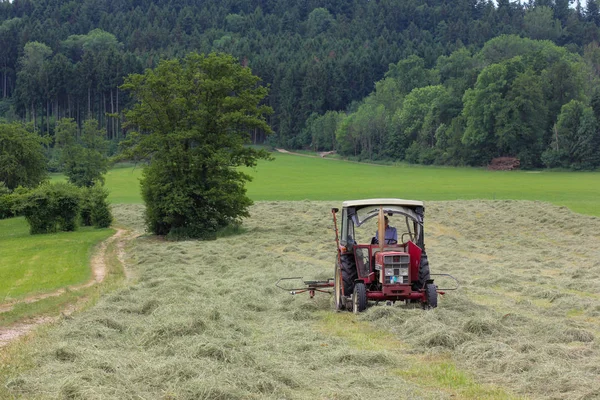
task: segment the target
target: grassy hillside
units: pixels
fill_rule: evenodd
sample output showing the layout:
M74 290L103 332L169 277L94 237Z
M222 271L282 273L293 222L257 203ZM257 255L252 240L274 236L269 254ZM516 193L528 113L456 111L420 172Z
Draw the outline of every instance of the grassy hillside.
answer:
M139 282L101 299L95 307L31 340L17 352L6 354L0 365L0 397L49 398L279 399L348 398L378 398L470 399L516 397L570 399L593 398L600 393L600 307L599 219L545 204L513 201L491 202L480 201L432 202L428 205L426 225L428 251L433 273L448 272L460 279L461 288L442 297L438 309L426 311L400 304L390 307L374 304L361 316L333 312L329 295L318 295L311 301L306 294L294 296L273 287L278 276L331 277L335 252L329 210L337 202L261 202L252 207L244 235L205 242L167 242L149 237L136 239L130 253L138 268ZM119 224L140 228L142 206L118 206L115 211Z
M248 171L255 179L247 185L249 196L254 200L339 200L378 197L395 197L430 201L466 199L516 199L544 201L568 207L575 212L600 216L600 172L535 172L519 171L503 172L469 168L429 167L407 165L395 166L382 166L281 154L276 154L276 161L262 162L253 170ZM110 199L111 203L141 203L139 188L140 167L112 169L107 176L106 185L111 191Z
M0 220L0 303L21 298L27 295L47 292L59 288L87 281L91 276L89 264L90 255L94 245L110 236L114 232L110 229L81 228L76 232L63 232L54 234L34 235L29 235L29 227L24 218L13 218L5 220Z

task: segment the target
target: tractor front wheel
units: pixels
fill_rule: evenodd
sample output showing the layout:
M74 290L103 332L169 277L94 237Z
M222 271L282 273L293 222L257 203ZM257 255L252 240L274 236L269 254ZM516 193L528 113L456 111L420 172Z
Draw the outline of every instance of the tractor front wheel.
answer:
M365 310L367 305L367 299L366 288L363 282L359 282L354 285L353 297L352 295L353 313L357 314Z
M437 289L436 285L432 284L427 284L425 288L426 302L424 305L427 308L436 308L437 306Z
M334 285L335 307L334 305L336 311L342 310L343 306L342 299L342 284L343 286L341 271L338 259L336 257L334 276Z

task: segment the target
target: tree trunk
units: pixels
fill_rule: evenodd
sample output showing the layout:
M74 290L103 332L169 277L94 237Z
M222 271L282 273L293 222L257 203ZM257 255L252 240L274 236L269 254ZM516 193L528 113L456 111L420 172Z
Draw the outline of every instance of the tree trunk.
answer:
M332 136L332 146L331 150L334 151L335 149L335 130Z
M114 106L113 91L111 87L110 93L111 113L112 117L111 118L111 126L112 130L111 135L111 139L115 139L116 129L116 118L114 114Z
M48 99L46 102L46 129L47 127L46 133L49 134L49 125L50 107L50 103Z
M116 127L117 139L119 139L121 135L120 134L120 123L119 104L119 89L117 86L116 93L116 110L117 116Z
M103 92L102 95L102 107L100 110L103 112L99 115L102 120L100 127L102 127L102 123L105 122L106 118L106 99L105 92ZM103 124L106 126L106 137L108 137L108 123Z
M4 66L3 83L3 98L7 98L7 79L6 66L6 62Z
M33 100L31 104L32 110L33 122L34 132L36 132L36 115L35 108Z

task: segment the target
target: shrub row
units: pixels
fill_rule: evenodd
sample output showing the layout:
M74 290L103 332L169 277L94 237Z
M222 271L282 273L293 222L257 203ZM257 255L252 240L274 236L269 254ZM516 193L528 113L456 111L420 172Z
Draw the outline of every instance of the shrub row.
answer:
M23 215L29 224L31 234L46 233L51 233L59 231L74 231L79 224L100 228L109 227L112 221L112 215L107 201L108 191L100 186L95 186L88 188L79 188L69 183L45 183L32 190L18 189L10 193L4 186L0 184L0 219Z
M108 195L108 191L98 184L94 186L80 189L82 193L81 209L80 213L81 219L81 223L85 226L93 226L99 228L104 228L109 227L113 220L107 199Z
M4 182L0 182L0 220L13 217L19 215L19 207L29 190L24 188L20 186L13 191L7 188Z

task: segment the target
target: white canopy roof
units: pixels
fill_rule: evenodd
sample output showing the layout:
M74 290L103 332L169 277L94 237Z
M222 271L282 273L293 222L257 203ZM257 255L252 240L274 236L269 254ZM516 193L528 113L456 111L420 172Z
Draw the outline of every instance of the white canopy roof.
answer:
M354 200L344 201L342 205L344 208L349 207L377 206L384 205L402 206L407 207L424 206L422 201L400 199L390 198L380 198L378 199L374 199Z

